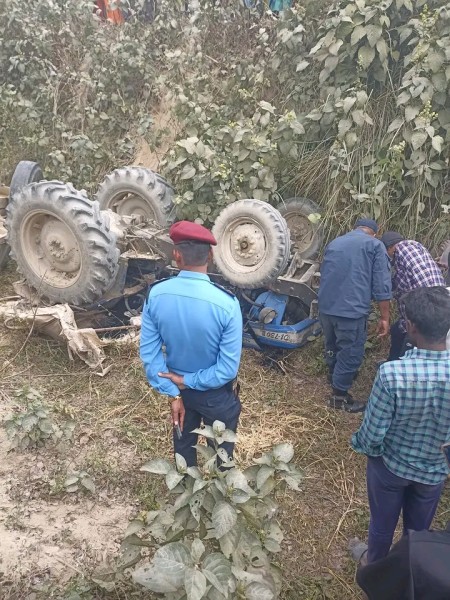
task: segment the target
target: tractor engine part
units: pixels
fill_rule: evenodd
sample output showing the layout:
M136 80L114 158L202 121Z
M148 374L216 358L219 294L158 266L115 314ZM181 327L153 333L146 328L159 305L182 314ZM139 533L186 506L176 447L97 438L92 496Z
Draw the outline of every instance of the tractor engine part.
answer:
M303 346L320 334L321 330L319 322L313 312L313 306L309 307L297 298L271 291L265 291L258 294L255 300L251 302L250 307L243 305L243 313L248 316L244 320L244 346L258 350L268 346L283 349L291 349Z

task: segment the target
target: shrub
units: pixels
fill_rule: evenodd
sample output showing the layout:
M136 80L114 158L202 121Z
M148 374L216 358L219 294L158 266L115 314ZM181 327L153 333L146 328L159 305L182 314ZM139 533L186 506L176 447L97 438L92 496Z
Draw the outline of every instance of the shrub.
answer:
M175 497L172 502L162 503L160 508L149 512L131 522L126 532L116 569L119 573L141 561L141 547L156 548L151 563L140 566L133 574L133 580L147 589L164 594L167 599L179 599L198 600L202 598L214 600L237 598L257 599L278 597L281 587L281 573L272 556L280 551L283 534L277 519L278 507L274 499L275 492L282 486L297 490L302 475L291 462L294 452L291 444L281 443L255 461L254 465L244 470L238 469L219 445L225 441L234 441L236 434L226 429L223 423L217 421L212 425L196 431L208 439L209 446L197 445L197 450L205 461L202 467L188 467L182 456L176 454L176 465L165 459L154 459L142 466L141 470L163 476L170 495ZM111 572L106 581L97 575L94 581L111 590Z
M93 480L91 476L85 471L78 471L74 472L65 479L64 484L64 488L66 492L71 493L75 493L80 491L94 493L95 491L95 485Z
M41 447L50 444L54 444L71 439L75 426L75 422L71 419L56 423L50 410L44 405L42 396L38 391L31 388L24 388L16 391L16 397L26 406L18 412L2 421L2 425L6 430L7 435L11 442L11 449L17 449L22 450Z
M163 169L177 190L178 215L210 224L228 202L250 196L276 203L295 195L310 197L323 207L330 230L339 231L352 225L357 214L375 216L382 224L436 245L448 235L450 207L449 152L450 103L449 88L450 9L444 0L434 0L427 5L421 0L337 0L331 3L309 3L284 11L279 19L247 9L234 0L219 2L201 1L193 14L185 16L183 0L160 0L157 19L152 24L140 22L130 7L128 21L121 27L103 23L93 14L91 1L5 0L0 7L0 69L8 78L0 87L0 170L6 174L22 158L42 160L48 176L71 180L77 185L92 190L107 170L133 161L136 145L143 137L154 150L165 136L152 127L152 112L163 97L172 114L175 143L166 156Z

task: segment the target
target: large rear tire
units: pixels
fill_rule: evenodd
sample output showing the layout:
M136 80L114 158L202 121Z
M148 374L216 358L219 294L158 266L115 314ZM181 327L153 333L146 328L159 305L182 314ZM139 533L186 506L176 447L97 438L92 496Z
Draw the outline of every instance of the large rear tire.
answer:
M162 227L167 227L175 221L175 209L173 199L173 190L164 178L149 169L138 167L122 167L107 175L101 184L96 196L102 210L110 209L122 216L127 216L134 214L143 216L153 221Z
M214 260L219 270L228 281L237 287L251 289L263 287L283 272L287 266L290 255L290 242L289 233L286 222L277 209L265 202L253 199L246 199L232 203L220 213L213 227L213 233L218 243L214 250Z
M70 185L55 181L44 181L24 187L8 206L6 223L11 251L11 257L16 260L18 269L29 285L37 291L38 295L52 303L66 303L74 305L90 304L101 298L114 282L118 267L119 251L116 245L116 236L110 231L108 215L101 213L98 203L90 201L84 193L76 190Z
M42 170L38 163L31 161L20 161L17 165L12 177L9 189L9 204L17 194L18 195L23 188L31 183L40 181L44 178ZM8 244L0 244L0 271L4 268L9 260L10 248Z
M310 220L311 215L321 215L322 209L314 202L308 199L299 197L286 200L286 202L278 207L279 210L286 220L290 232L291 242L295 251L299 252L303 258L311 258L317 255L323 241L323 232L320 219L316 222Z

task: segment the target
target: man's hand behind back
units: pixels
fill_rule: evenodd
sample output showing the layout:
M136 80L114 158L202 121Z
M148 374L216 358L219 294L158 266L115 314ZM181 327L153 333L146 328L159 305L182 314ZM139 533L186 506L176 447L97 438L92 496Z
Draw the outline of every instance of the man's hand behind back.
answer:
M171 380L180 390L186 389L186 387L184 384L184 377L181 375L174 373L170 373L172 372L165 373L159 372L158 375L159 377Z

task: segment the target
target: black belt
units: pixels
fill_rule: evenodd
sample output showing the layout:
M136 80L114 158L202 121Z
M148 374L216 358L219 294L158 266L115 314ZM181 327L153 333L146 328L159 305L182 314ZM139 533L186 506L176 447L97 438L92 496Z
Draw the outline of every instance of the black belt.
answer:
M186 392L188 396L193 393L197 394L201 394L220 393L221 391L225 391L229 393L234 393L239 396L240 389L240 385L237 378L227 383L219 388L215 388L208 390L204 391L194 390L196 389L187 388L181 391L181 396Z

